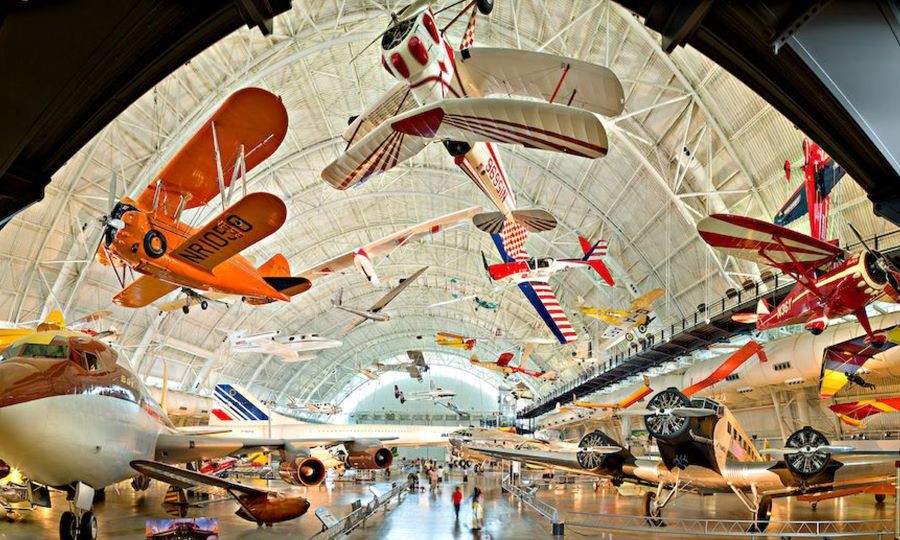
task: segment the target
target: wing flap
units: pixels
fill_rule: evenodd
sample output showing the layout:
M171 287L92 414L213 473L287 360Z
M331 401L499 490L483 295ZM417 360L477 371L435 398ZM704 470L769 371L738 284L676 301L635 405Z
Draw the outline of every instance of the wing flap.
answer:
M185 263L199 267L209 271L248 247L265 238L280 228L286 220L287 210L284 202L276 196L268 193L259 192L248 195L225 210L183 242L171 252L172 256Z
M113 297L113 303L126 307L137 308L144 307L175 290L179 288L177 285L162 281L148 275L144 275L139 277Z
M258 439L236 438L177 433L169 434L165 433L158 436L156 447L156 460L168 463L183 463L203 459L213 459L228 455L280 448L284 445L284 441L279 439Z
M545 282L520 282L518 286L551 331L562 345L577 340L577 334L572 326L549 284Z
M276 151L286 135L288 123L287 111L279 97L261 88L245 88L230 95L212 116L167 164L157 176L161 183L160 204L167 215L174 215L182 194L188 195L185 207L189 209L202 206L219 194L219 187L213 140L213 123L215 127L221 160L225 188L230 184L242 145L244 150L245 167L248 172ZM138 209L152 209L156 188L155 180L137 199Z
M472 47L456 54L457 66L465 75L462 79L467 82L466 88L469 94L520 95L560 103L612 117L620 114L624 107L624 93L621 83L613 71L601 66L551 54L517 49Z

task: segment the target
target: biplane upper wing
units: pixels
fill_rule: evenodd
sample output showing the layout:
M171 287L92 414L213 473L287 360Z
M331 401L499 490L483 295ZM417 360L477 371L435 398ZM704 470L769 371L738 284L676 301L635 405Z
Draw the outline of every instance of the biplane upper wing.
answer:
M631 308L632 312L640 310L648 310L652 309L653 303L665 294L665 289L654 289L636 298L632 301Z
M900 343L900 324L885 330L887 341L880 349L865 341L865 335L832 345L824 349L820 378L820 397L824 399L832 397L847 384L857 377L857 372L877 355L894 347Z
M243 146L245 168L249 171L274 153L286 135L288 123L287 111L278 96L259 88L245 88L232 94L168 163L137 199L137 207L144 210L152 209L159 179L159 209L168 215L173 216L182 195L186 196L185 208L201 207L220 193L213 132L215 128L222 169L224 186L229 188Z
M407 243L431 234L435 234L451 226L468 221L483 210L481 207L476 206L439 217L410 227L365 245L361 248L370 258L389 254ZM354 262L355 250L340 255L299 272L299 276L312 280L334 272L339 272L351 267Z
M737 258L774 266L790 272L804 272L816 268L837 258L848 255L846 251L834 245L768 222L742 216L719 214L714 214L700 221L697 226L699 234L709 245Z
M465 89L469 95L518 95L537 98L591 111L610 117L619 115L624 109L624 93L621 83L613 71L598 65L546 53L502 48L472 47L456 53L457 68L464 73Z
M165 282L148 275L142 275L118 293L112 299L113 303L126 307L137 308L146 306L169 293L179 288L180 286Z
M200 267L208 271L279 229L286 219L287 211L284 202L276 196L268 193L259 192L248 195L228 208L184 241L171 252L172 256L185 263Z
M567 344L577 339L577 334L567 317L548 282L530 281L532 282L523 281L517 285L540 316L544 322L561 344Z
M829 407L838 417L842 422L855 427L861 426L864 419L877 414L888 412L895 412L900 410L900 396L873 399L830 405Z
M404 113L414 108L418 105L412 95L408 84L404 82L399 82L375 102L371 104L358 116L350 123L342 135L343 139L350 144L355 140L359 140L386 121Z
M514 357L514 353L507 352L501 354L496 363L497 366L502 367L507 367L510 363Z

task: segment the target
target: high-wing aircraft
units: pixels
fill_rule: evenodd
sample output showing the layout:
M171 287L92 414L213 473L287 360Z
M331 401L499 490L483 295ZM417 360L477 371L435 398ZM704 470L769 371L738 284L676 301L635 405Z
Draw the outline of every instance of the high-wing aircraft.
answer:
M804 139L802 144L804 164L798 168L804 173L804 181L791 196L775 216L774 224L785 227L805 215L809 215L810 236L816 240L827 241L827 223L830 200L830 193L845 174L845 170L823 153L820 147L816 144ZM790 161L785 161L784 168L786 179L790 182L792 169Z
M600 421L611 417L641 400L652 392L648 376L643 376L643 385L627 396L615 402L603 403L580 401L574 398L571 405L563 406L557 405L554 411L541 417L537 427L541 430L554 429L576 422L587 420Z
M534 400L534 395L530 388L524 383L520 381L519 383L514 386L511 390L512 395L515 399L530 400Z
M665 294L665 289L654 289L633 300L628 310L620 310L583 306L579 308L581 313L605 322L610 325L600 336L604 339L614 339L624 334L629 341L635 339L631 332L635 329L642 334L647 332L648 325L652 321L653 303Z
M760 299L756 314L738 314L734 317L741 322L755 322L757 329L761 330L795 324L804 324L806 329L813 333L821 333L831 319L853 314L867 331L866 342L876 345L884 343L885 335L872 333L865 307L880 298L900 303L900 273L885 255L871 249L861 240L865 248L851 253L835 245L771 223L743 216L715 214L701 220L697 227L702 238L710 245L729 255L739 258L776 267L797 281L795 286L773 311L764 299Z
M330 403L322 402L309 402L304 404L296 403L291 397L288 404L288 408L295 409L301 409L311 413L329 415L341 414L343 410L341 406Z
M624 93L620 82L610 69L576 60L543 53L506 49L472 47L477 12L471 3L445 27L440 30L429 3L419 1L392 15L392 21L381 37L381 64L400 83L354 118L342 136L348 145L342 154L322 171L322 178L336 189L348 189L411 158L433 142L440 141L457 164L499 211L475 221L480 228L502 227L505 221L519 226L522 230L545 231L554 228L557 220L544 210L516 210L515 198L494 143L516 144L589 158L599 158L607 153L607 134L595 113L617 116L624 108ZM472 10L467 31L459 51L453 51L444 32L468 10ZM476 3L481 13L489 13L493 3ZM509 95L519 95L544 101L513 99Z
M883 413L888 413L900 411L900 396L893 396L884 398L870 399L829 405L829 407L841 421L850 426L860 428L864 427L863 420L872 416Z
M479 360L474 354L470 358L470 364L474 366L479 367L501 373L505 377L515 374L521 374L530 376L538 379L552 381L557 380L555 371L543 371L529 370L523 367L524 361L517 366L510 365L515 356L515 353L507 352L500 355L497 361L493 362L487 362Z
M279 253L257 268L238 254L279 229L286 219L286 204L275 195L261 192L246 194L245 174L274 153L286 135L288 116L280 98L260 88L245 88L231 95L135 200L126 197L115 203L115 182L110 191L110 212L100 219L104 232L96 255L100 262L113 268L123 288L112 300L125 307L143 307L180 288L187 298L183 310L187 313L194 300L206 309L209 300L196 291L208 291L241 297L247 303L255 305L287 300L311 287L307 278L291 276L287 259ZM223 211L197 230L180 220L183 211L207 205L219 195ZM242 198L233 204L227 204L240 178L243 189ZM129 268L143 275L125 286Z
M288 362L292 362L313 359L316 355L304 354L342 346L342 341L321 337L315 334L307 335L283 335L278 330L249 335L245 335L241 332L230 332L226 335L233 353L259 353L276 355Z
M413 226L354 249L348 252L301 271L298 275L312 281L331 274L343 272L353 266L370 282L376 286L380 286L380 281L377 275L374 260L379 257L388 257L396 250L403 246L466 222L483 210L480 206L466 209L448 214Z
M400 372L405 372L409 374L411 378L416 379L421 383L423 373L428 371L429 367L426 362L423 353L419 351L412 350L407 352L409 362L387 363L375 362L373 365L375 372L379 373L391 371Z
M584 237L579 237L584 256L578 259L530 258L524 248L524 235L509 234L509 228L504 228L503 233L491 235L503 262L489 265L484 257L484 266L490 279L501 284L516 284L560 343L565 344L576 340L578 336L549 284L550 278L556 274L573 268L586 267L593 269L610 286L614 285L614 280L602 260L602 256L606 253L606 242L600 241L592 245Z
M409 277L401 280L397 286L392 289L368 309L364 310L346 306L342 302L342 289L338 290L331 304L336 308L350 313L356 315L356 318L349 323L343 330L341 334L342 336L347 334L357 326L368 320L379 322L384 322L390 320L390 316L381 311L392 301L407 287L429 268L426 266L417 271Z
M8 347L0 364L0 452L6 462L27 477L26 487L32 503L50 506L48 487L67 491L71 508L60 517L60 537L64 540L97 538L97 520L92 510L94 491L132 477L132 486L145 490L149 481L130 465L135 460L150 462L180 463L260 450L283 452L287 462L303 464L295 473L295 483L315 485L324 478L324 468L319 461L310 457L308 449L284 440L200 435L177 430L140 380L105 343L79 332L56 330L36 333L22 338ZM270 495L248 494L240 502L248 517L254 521L267 523L300 516L308 509L308 502L302 497L288 497L275 504Z
M478 339L448 332L437 332L436 335L435 342L439 345L466 350L472 350L476 344L477 340Z
M457 394L453 391L443 389L435 385L434 381L430 381L430 390L410 393L408 397L400 390L398 385L394 385L394 397L399 400L402 405L407 401L418 401L429 400L438 403L449 403Z

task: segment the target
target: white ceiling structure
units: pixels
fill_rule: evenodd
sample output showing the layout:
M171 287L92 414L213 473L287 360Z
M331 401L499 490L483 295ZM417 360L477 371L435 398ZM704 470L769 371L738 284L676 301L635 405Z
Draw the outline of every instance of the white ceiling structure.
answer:
M137 195L230 92L255 85L280 95L289 113L289 134L275 155L248 174L250 190L278 194L288 204L288 221L278 232L246 252L260 262L282 251L297 270L410 225L486 201L438 144L396 169L349 192L335 191L318 174L345 146L340 137L348 119L396 83L381 66L377 44L352 59L384 29L398 3L369 0L294 0L293 10L277 19L271 37L243 28L193 59L128 108L56 174L43 200L18 216L0 233L2 284L0 292L0 319L28 322L59 306L71 320L99 308L114 310L108 321L121 332L118 342L143 377L161 377L164 359L173 388L205 391L218 381L238 381L270 400L343 398L363 381L354 368L419 348L432 355L437 329L485 337L500 329L506 337L480 341L476 352L485 359L518 346L513 338L549 334L518 289L492 292L481 265L481 250L497 260L489 237L470 225L443 232L376 262L383 281L394 282L427 264L430 270L390 306L391 322L363 324L345 338L343 347L323 352L314 362L288 363L264 355L231 355L223 341L225 330L336 334L350 315L331 309L330 298L341 287L348 305L369 305L383 293L354 273L324 277L292 302L258 307L236 304L161 316L153 309L132 310L110 305L119 286L111 270L91 261L101 231L95 218L105 212L111 178L118 178L116 196ZM531 236L526 247L535 256L574 256L579 250L576 234L610 241L610 265L619 284L609 289L587 272L573 271L554 279L553 286L577 329L599 337L603 324L575 314L579 304L619 306L631 298L624 285L633 282L642 292L660 286L669 292L657 308L661 321L680 319L760 269L720 257L699 240L694 224L709 212L724 211L771 218L796 186L785 181L781 167L785 159L799 160L802 135L781 115L726 72L692 49L680 49L667 57L642 22L613 2L589 0L497 0L492 16L479 18L475 39L478 45L540 50L610 66L622 80L626 96L625 112L619 119L604 119L610 135L610 155L594 161L522 148L502 147L502 155L521 208L544 208L560 219L556 231ZM872 215L861 188L845 179L833 195L834 234L849 239L848 220L868 236L892 228ZM457 278L467 293L480 293L502 304L497 312L478 310L466 302L428 309L429 305L449 298L449 279ZM563 369L572 352L566 348L543 344L531 357L542 369ZM467 368L467 352L445 349L437 362L452 357L471 374L497 384L499 377ZM196 224L218 212L214 204L184 217ZM450 42L458 45L464 24L450 30ZM457 13L452 8L437 18L444 25Z

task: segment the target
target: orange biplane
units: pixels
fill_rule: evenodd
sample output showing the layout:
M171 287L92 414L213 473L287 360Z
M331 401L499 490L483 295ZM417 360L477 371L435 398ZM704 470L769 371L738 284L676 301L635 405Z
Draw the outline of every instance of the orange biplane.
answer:
M125 307L143 307L179 288L187 296L183 311L187 314L192 303L199 303L204 310L209 300L196 290L240 296L246 303L258 305L280 300L285 301L309 288L311 284L306 278L290 276L288 261L282 254L277 254L257 268L238 253L280 229L286 218L286 204L275 195L261 192L246 194L245 173L274 153L286 136L288 117L280 98L262 89L246 88L231 95L135 200L124 198L115 204L115 185L111 191L111 212L100 219L104 228L97 257L104 265L112 265L123 288L112 300ZM223 211L197 230L180 220L183 211L205 205L221 195ZM243 198L228 207L228 199L239 179L243 189ZM127 268L143 274L126 286Z

